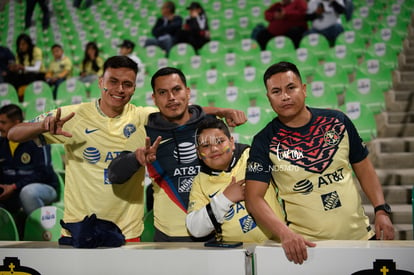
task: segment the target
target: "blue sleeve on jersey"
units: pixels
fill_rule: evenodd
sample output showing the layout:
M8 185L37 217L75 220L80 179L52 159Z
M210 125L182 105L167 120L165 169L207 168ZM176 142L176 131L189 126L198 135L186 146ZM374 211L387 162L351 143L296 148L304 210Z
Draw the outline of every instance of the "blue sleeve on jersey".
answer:
M344 114L344 118L343 120L348 133L349 139L350 148L349 153L349 160L351 164L359 162L366 158L368 154L368 150L364 144L355 126L349 118Z

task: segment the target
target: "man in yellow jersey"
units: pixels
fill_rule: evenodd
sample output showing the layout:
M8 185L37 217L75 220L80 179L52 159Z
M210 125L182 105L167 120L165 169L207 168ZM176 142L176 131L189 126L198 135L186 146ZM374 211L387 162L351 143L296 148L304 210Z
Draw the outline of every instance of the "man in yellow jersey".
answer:
M128 103L135 92L135 80L138 69L136 63L126 56L114 56L106 60L104 64L104 73L99 79L98 85L101 90L101 98L97 101L62 107L38 117L32 123L23 123L15 126L9 132L9 138L19 142L38 138L47 143L64 143L67 161L65 179L65 209L64 222L69 223L82 221L85 217L94 213L98 218L114 222L121 230L127 241L138 241L143 230L144 198L143 180L145 171L140 169L122 185L114 184L108 179L108 164L124 150L132 151L139 147L145 146L145 131L144 126L147 122L148 115L157 110L152 107L138 107ZM65 230L63 235L70 235Z
M368 152L351 120L343 113L337 110L312 108L305 105L306 85L302 83L300 73L294 64L287 62L280 62L269 67L264 74L264 81L267 91L267 96L273 110L279 115L254 137L247 165L246 180L246 206L257 222L279 237L288 260L301 264L307 257L307 246L314 247L314 240L354 240L383 239L388 240L394 238L394 229L389 217L391 209L385 202L380 182L368 157ZM286 215L284 222L273 214L263 198L269 183L275 183L278 189L278 196L282 201ZM353 180L354 172L363 190L375 209L375 233L362 206L359 191Z
M134 93L136 76L138 69L136 63L124 56L116 56L108 59L104 64L104 73L99 79L99 86L101 90L101 97L98 101L65 106L40 116L30 123L23 123L16 126L9 132L9 139L20 141L39 138L47 143L61 143L65 145L66 159L64 203L65 201L64 222L69 223L82 221L84 217L95 213L98 218L114 222L121 230L127 240L138 240L143 230L143 224L142 219L144 212L143 206L144 196L142 185L144 177L143 168L131 178L126 184L120 185L111 184L107 176L107 167L110 161L128 147L128 140L134 139L134 147L128 148L134 151L136 142L144 144L145 130L143 126L147 123L148 114L157 110L150 107L137 107L128 103ZM63 232L65 236L70 232Z
M212 112L209 108L189 104L190 94L190 89L187 85L183 72L175 68L167 67L159 70L152 77L151 82L153 93L153 99L160 112L150 114L146 131L151 143L155 142L160 135L162 139L156 152L156 160L148 163L140 162L135 152L126 153L121 155L111 163L109 168L111 181L121 183L129 179L143 165L147 165L148 172L153 181L154 201L154 211L155 241L191 241L196 240L188 232L185 223L189 195L193 179L198 173L200 168L196 152L194 136L197 124L206 117L205 111L210 114L225 117L232 127L245 122L246 118L244 112L225 108L215 108L216 112Z

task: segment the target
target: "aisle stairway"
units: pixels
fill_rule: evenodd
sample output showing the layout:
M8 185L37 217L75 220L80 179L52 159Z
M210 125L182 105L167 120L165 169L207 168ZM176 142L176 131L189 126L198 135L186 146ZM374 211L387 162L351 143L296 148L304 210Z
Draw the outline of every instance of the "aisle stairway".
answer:
M414 184L414 26L411 24L407 38L404 44L404 49L399 58L399 65L393 74L393 87L390 91L386 93L386 111L376 117L378 132L378 138L369 143L370 156L382 184L386 201L392 206L393 211L392 220L396 230L396 239L403 240L413 240L413 230L412 199L411 194ZM365 207L367 213L373 222L374 215L373 210L365 196L363 196Z

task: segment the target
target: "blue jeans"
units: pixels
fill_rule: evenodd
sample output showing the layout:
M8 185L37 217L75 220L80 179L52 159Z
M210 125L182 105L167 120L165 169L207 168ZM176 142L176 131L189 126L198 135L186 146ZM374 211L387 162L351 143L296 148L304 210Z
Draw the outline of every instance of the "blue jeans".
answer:
M335 41L338 35L345 31L342 25L340 24L335 24L327 28L321 30L311 29L304 34L305 35L313 33L318 33L324 35L330 43L331 47L335 45Z
M172 46L173 46L174 42L173 38L169 35L163 35L157 38L148 38L146 41L144 46L154 45L158 46L163 49L168 53Z
M20 201L25 213L28 215L33 211L38 208L51 203L57 199L57 193L55 189L51 186L46 184L40 183L33 183L23 187L20 192L19 197Z

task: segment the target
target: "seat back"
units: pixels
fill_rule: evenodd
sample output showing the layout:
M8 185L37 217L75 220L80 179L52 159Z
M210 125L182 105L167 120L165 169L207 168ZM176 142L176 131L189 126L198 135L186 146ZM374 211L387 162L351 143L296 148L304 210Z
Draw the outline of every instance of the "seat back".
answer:
M155 229L154 226L154 217L153 210L151 210L147 212L144 217L144 230L141 236L141 241L144 242L153 242L154 240Z
M24 230L24 241L58 241L61 235L61 229L60 220L63 219L63 210L55 206L44 206L35 210L27 217Z
M53 94L49 84L44 81L34 81L27 86L24 93L23 99L25 106L28 106L34 103L35 103L38 98L45 98L49 100L53 101Z
M357 129L360 136L364 142L368 142L377 137L377 127L375 118L374 114L368 107L363 104L359 102L348 102L339 108L347 114L347 115L352 121Z
M323 61L325 59L326 53L330 50L330 46L329 42L324 35L316 33L312 33L307 35L303 36L299 44L300 49L301 48L306 48L312 52L318 59L319 61Z
M11 84L7 83L0 83L0 106L2 106L10 104L19 104L18 94L17 93L15 89Z
M76 104L87 101L87 90L85 84L76 78L69 78L60 84L57 91L57 95L56 100L58 105L60 106Z
M2 240L19 241L19 237L16 225L14 220L11 214L5 209L0 207L0 240Z
M282 59L287 57L291 57L292 55L296 55L296 50L292 40L289 37L285 36L276 36L269 40L269 41L266 46L266 50L268 50L274 52L274 54L278 59Z
M56 106L54 101L52 99L41 97L34 99L34 102L28 105L24 108L25 118L26 120L30 120L33 119L39 115L47 112L51 110L55 109Z

